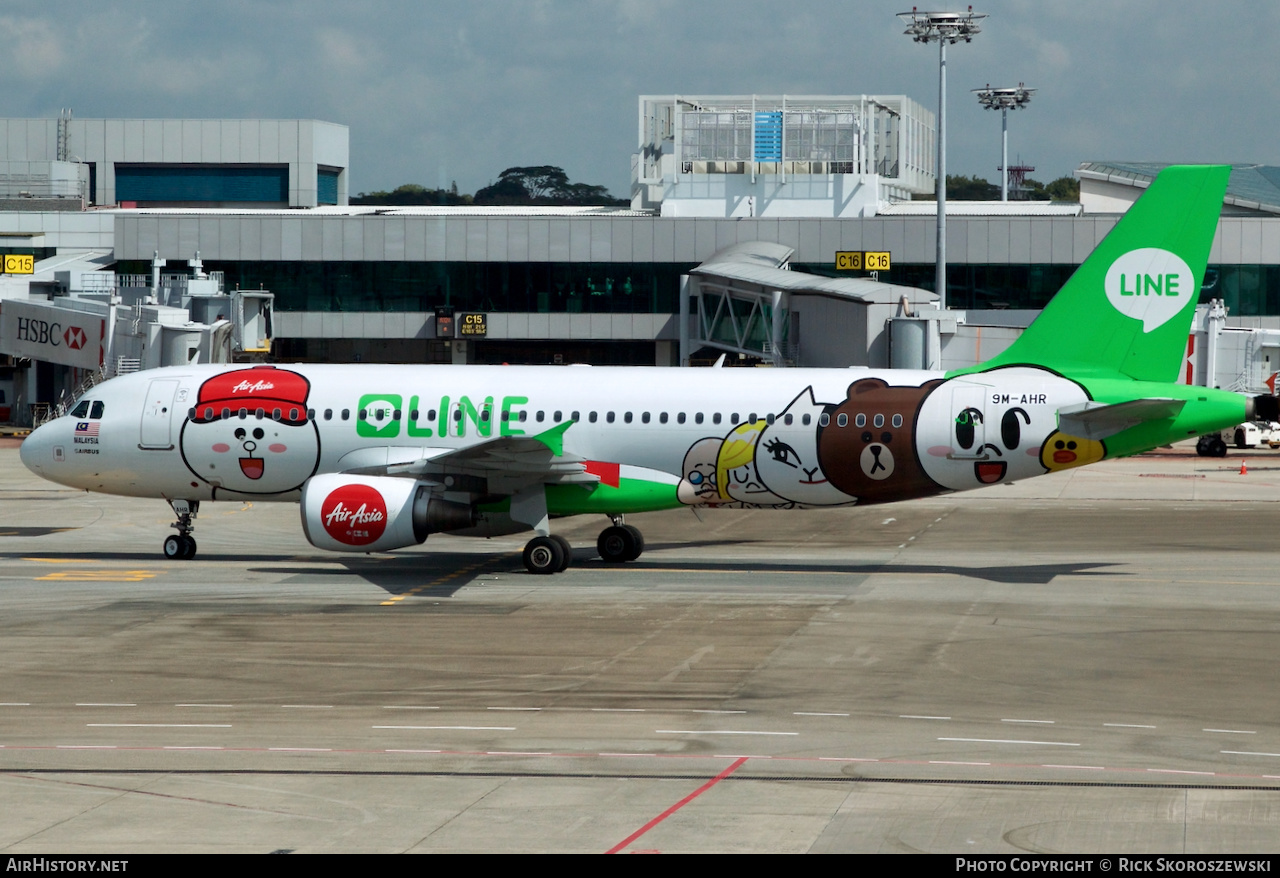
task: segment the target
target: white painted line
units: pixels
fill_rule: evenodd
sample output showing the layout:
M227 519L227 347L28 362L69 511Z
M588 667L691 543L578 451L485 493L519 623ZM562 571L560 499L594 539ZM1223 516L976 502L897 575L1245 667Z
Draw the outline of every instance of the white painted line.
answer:
M850 713L820 712L806 712L798 711L793 713L793 715L800 716L829 717L849 717Z
M1234 755L1257 756L1268 757L1275 757L1280 758L1280 753L1245 751L1239 751L1223 750L1219 752L1223 754Z
M117 745L57 745L56 749L117 749Z
M440 730L495 731L514 731L517 727L460 726L424 726L402 725L386 725L388 726L375 725L370 728L381 730Z
M1184 770L1164 769L1148 768L1147 771L1154 773L1164 773L1189 775L1212 776L1216 776L1215 772L1202 771Z
M191 703L182 703L174 705L175 707L182 708L234 708L233 704L192 703Z
M798 732L755 731L751 730L669 730L659 729L654 732L660 734L714 735L772 736L798 736Z
M425 754L438 754L444 752L440 750L418 749L388 749L383 752L392 753Z
M333 705L319 705L297 704L285 704L280 706L283 709L311 709L322 710L333 709Z
M1201 730L1210 733L1241 734L1250 734L1248 735L1256 734L1256 731L1246 730L1218 729L1206 728Z
M748 713L744 710L724 710L702 709L691 709L689 712L703 714L725 714L738 715Z
M1107 769L1102 766L1076 765L1069 764L1043 764L1042 767L1047 768L1086 770L1091 770L1102 771Z
M898 715L900 716L897 718L908 719L934 720L945 721L953 719L949 716L910 715Z
M1051 746L1076 747L1082 746L1078 743L1024 740L1002 739L991 739L959 738L946 737L936 739L940 741L977 743L1009 744Z
M590 712L618 712L623 713L642 712L646 712L646 709L634 708L627 709L619 708L591 708Z
M896 521L896 518L890 518L885 519L881 523L881 525L887 525Z
M1001 722L1015 724L1055 724L1056 721L1046 720L1020 719L1001 719Z
M549 751L487 751L485 755L500 756L549 756L554 755Z
M332 748L316 748L294 747L271 747L267 749L272 752L332 752Z
M32 704L25 702L0 702L0 707L30 706Z
M513 711L534 712L541 711L543 708L535 707L488 707L485 709L492 711Z
M174 723L170 724L162 723L87 723L86 727L125 728L231 728L232 724L180 724Z
M930 760L928 764L943 765L972 766L990 766L992 763L986 762L945 761L937 760Z
M1115 723L1104 723L1103 727L1130 728L1155 729L1158 727L1154 725L1137 724Z
M382 709L391 710L439 710L439 706L426 706L404 705L392 705L388 706L383 706Z
M135 703L78 703L74 706L81 707L133 707L138 705Z

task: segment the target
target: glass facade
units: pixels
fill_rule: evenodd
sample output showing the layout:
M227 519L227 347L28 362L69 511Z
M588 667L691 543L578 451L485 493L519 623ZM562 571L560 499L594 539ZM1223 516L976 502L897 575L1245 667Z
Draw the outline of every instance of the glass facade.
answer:
M205 270L224 272L226 288L267 289L274 293L277 309L289 311L365 312L427 311L438 305L451 305L459 310L538 313L676 313L680 276L690 271L697 263L636 264L616 263L368 262L278 262L205 260ZM117 264L116 272L148 274L149 262L124 261Z
M527 313L677 313L680 278L698 263L294 262L233 261L205 261L206 270L224 272L226 288L265 289L274 292L278 309L291 311L364 312L428 311L439 305L451 305L460 310ZM948 270L949 304L953 309L1042 309L1075 271L1075 265L952 264ZM1280 315L1280 265L1210 265L1199 299L1221 298L1234 316ZM933 289L934 265L898 263L879 279L890 283ZM792 269L826 277L851 276L836 271L831 264L794 263ZM119 273L149 275L149 262L121 261L114 268ZM36 248L38 259L53 253ZM12 248L13 252L31 252L31 248Z
M191 202L288 204L288 166L218 165L140 165L116 164L115 169L116 200L143 203L187 203Z

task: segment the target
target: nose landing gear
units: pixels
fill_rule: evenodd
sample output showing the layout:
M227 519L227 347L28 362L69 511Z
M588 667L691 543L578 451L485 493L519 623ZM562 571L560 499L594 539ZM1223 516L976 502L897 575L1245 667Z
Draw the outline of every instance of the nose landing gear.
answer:
M166 558L177 560L189 560L195 557L197 546L196 542L191 535L194 528L193 522L198 513L199 501L169 500L170 504L178 518L171 526L179 532L167 537L163 544L163 552Z

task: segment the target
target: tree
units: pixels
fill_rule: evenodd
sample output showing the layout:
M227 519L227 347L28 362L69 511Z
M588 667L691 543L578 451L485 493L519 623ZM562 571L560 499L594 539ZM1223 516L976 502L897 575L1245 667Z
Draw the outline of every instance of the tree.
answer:
M605 187L582 183L571 183L562 168L551 166L510 167L502 172L496 182L477 191L474 203L481 204L616 205L625 204L625 201L612 198Z
M967 201L988 200L1000 200L1000 187L976 176L968 177L957 175L947 175L947 198L951 200Z

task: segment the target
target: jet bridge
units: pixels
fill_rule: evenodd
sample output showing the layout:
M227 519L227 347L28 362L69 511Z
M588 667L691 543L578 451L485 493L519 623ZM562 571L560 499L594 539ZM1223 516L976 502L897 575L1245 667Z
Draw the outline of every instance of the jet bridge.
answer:
M938 298L930 291L853 277L830 278L789 269L793 248L769 242L750 242L725 247L682 278L680 301L680 365L688 365L691 354L701 347L758 357L777 366L810 366L889 365L889 342L886 320L915 313L921 306L931 306Z

